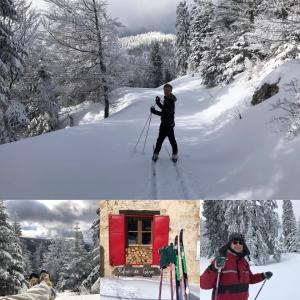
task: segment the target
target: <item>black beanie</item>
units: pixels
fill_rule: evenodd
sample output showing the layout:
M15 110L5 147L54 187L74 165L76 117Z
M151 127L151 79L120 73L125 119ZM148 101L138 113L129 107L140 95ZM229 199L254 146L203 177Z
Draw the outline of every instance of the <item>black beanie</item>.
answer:
M49 273L45 270L41 270L40 275L43 273L45 273L49 275Z
M242 242L245 243L245 239L243 234L237 233L231 233L228 240L230 243L236 240L244 241Z
M243 241L243 251L241 254L242 257L248 256L249 258L250 252L246 244L245 239L243 234L238 233L234 232L236 233L231 233L228 240L228 243L224 245L224 246L219 249L219 255L224 256L226 256L227 250L229 250L232 242L235 240L239 240Z
M37 278L38 280L39 276L37 273L31 273L29 277L29 281L30 280L33 278Z

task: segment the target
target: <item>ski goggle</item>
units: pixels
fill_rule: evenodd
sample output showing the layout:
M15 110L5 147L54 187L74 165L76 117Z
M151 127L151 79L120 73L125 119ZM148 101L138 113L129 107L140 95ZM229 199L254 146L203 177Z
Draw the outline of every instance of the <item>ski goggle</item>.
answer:
M244 245L244 241L242 240L240 240L236 239L238 240L234 240L231 242L235 245L240 244L240 245Z

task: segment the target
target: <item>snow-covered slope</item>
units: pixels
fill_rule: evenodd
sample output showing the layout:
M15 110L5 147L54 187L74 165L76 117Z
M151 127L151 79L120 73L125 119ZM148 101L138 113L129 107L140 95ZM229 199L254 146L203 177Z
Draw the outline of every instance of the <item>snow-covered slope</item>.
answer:
M299 292L298 288L299 280L298 272L300 261L300 254L287 254L282 257L282 262L278 263L271 264L264 266L251 266L252 273L259 273L269 271L273 272L273 277L266 282L258 298L259 299L274 300L293 299L298 298ZM250 285L249 288L250 299L254 299L260 288L263 283L257 283L259 284ZM212 290L205 290L201 289L200 294L201 300L211 300L211 296ZM209 260L201 258L201 274L209 264Z
M149 109L157 95L162 96L162 89L123 89L120 95L124 109L114 114L111 118L94 122L5 145L0 146L0 197L6 199L40 198L45 199L57 198L134 199L167 199L194 198L215 199L236 198L240 199L297 198L300 194L298 179L300 175L300 162L299 158L300 140L286 141L284 132L276 132L274 128L275 124L270 122L273 117L279 115L281 111L272 111L270 104L277 99L285 96L284 85L294 78L300 79L300 62L296 60L285 63L272 71L273 65L267 66L250 81L245 80L246 74L241 74L231 85L209 89L203 87L199 78L187 76L173 81L174 92L178 99L176 107L176 134L178 141L180 158L176 169L172 164L164 145L156 167L157 176L153 178L151 159L152 147L157 138L159 118L154 116L150 129L145 154L141 153L141 145L136 154L132 151L149 114ZM264 82L277 82L280 76L280 92L271 99L251 108L249 104L255 89ZM238 109L242 115L242 119L235 117Z
M123 300L127 299L152 300L158 299L159 291L159 280L152 279L134 278L102 278L100 284L100 299L103 300L116 299ZM162 289L162 294L161 296L163 300L167 300L171 299L170 283L163 280ZM198 286L190 285L190 300L200 300L199 294L200 290ZM175 296L175 285L174 287L174 298Z

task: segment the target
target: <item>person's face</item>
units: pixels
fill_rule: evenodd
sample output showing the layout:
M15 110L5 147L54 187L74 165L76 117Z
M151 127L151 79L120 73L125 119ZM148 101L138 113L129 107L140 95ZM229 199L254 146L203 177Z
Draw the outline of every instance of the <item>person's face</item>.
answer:
M40 281L42 281L46 279L48 275L49 274L43 273L41 274L40 275Z
M232 240L231 247L232 249L238 253L241 253L242 252L244 248L244 244L242 240L234 240L233 242Z
M164 95L166 96L170 96L172 93L172 88L168 87L165 87L164 90Z

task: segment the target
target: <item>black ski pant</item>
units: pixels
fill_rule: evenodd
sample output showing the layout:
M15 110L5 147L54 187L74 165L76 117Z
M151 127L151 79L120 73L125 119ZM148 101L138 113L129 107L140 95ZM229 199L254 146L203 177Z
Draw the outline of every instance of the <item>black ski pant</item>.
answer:
M172 152L173 154L177 154L178 153L178 149L177 144L174 133L174 126L167 126L163 124L160 125L159 134L154 152L154 153L159 154L160 151L163 143L166 137L168 137L169 140L172 147Z

